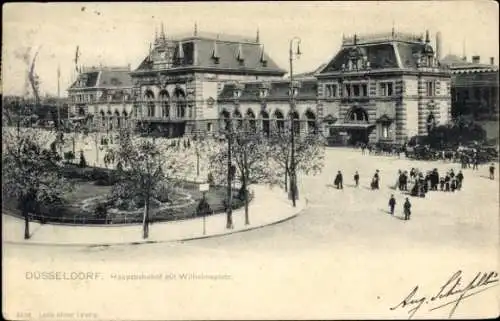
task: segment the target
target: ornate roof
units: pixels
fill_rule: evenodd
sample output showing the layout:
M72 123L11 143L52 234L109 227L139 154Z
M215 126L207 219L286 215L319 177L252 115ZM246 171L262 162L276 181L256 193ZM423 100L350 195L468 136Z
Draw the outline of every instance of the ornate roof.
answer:
M420 57L428 55L433 55L434 51L430 44L423 42L423 37L415 35L407 35L396 33L391 33L372 36L347 38L343 38L343 45L334 58L329 61L323 69L319 71L319 75L334 72L339 72L349 65L352 60L358 58L362 60L364 65L369 67L370 70L392 69L416 69Z
M90 68L83 72L79 74L77 80L70 86L69 90L88 88L107 88L111 89L126 88L132 88L132 83L130 75L130 68L119 68L93 67L95 68Z
M182 38L171 38L164 41L164 43L152 48L150 56L149 54L134 72L135 73L145 72L155 70L203 69L213 71L226 71L238 73L245 73L252 72L258 74L266 74L279 76L283 76L286 72L277 65L266 52L261 44L256 41L250 41L242 38L232 37L224 37L213 34L205 34L198 36L189 36ZM183 55L181 60L179 56L179 46L181 46ZM163 52L169 52L165 55L161 56ZM162 60L166 62L161 66Z

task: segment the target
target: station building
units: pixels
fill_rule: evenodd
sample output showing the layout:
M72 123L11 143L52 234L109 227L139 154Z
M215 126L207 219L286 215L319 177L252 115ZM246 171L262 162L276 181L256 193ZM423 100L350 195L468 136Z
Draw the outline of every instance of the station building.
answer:
M149 53L137 69L131 72L134 94L136 98L133 115L139 123L146 124L149 130L158 132L165 137L177 137L197 132L213 132L217 130L220 112L218 106L219 95L227 82L256 81L281 79L285 73L267 54L259 39L258 31L255 39L248 39L241 37L198 32L196 26L193 34L167 37L162 27L161 34L156 37Z
M332 143L349 144L374 142L403 143L415 135L425 135L431 127L450 121L451 113L450 72L439 65L428 35L412 35L393 32L385 34L363 36L343 37L341 48L330 61L309 75L296 77L295 83L290 86L289 80L251 81L235 83L226 83L218 97L219 118L224 119L230 116L236 119L256 119L255 127L267 132L282 128L285 119L295 119L301 124L295 129L303 133L314 131L322 132ZM295 111L290 115L290 92L295 95Z
M72 84L68 90L70 109L70 113L74 115L71 119L74 123L83 122L90 124L93 130L104 131L109 132L125 126L134 126L134 121L131 116L133 104L132 87L132 83L130 75L130 66L122 67L82 67L76 81Z
M138 127L165 137L179 137L196 133L217 133L231 122L237 127L246 123L250 129L267 133L284 129L293 119L300 124L294 127L298 133L319 132L333 143L344 144L375 142L402 143L415 135L425 135L431 127L449 122L451 118L451 70L440 65L428 32L424 35L403 34L394 31L384 34L343 37L340 50L328 61L310 73L294 75L292 85L289 78L284 78L287 71L279 67L267 53L257 34L254 39L200 32L196 28L192 34L167 37L162 27L160 35L156 35L147 55L135 70L92 70L83 73L69 91L77 110L87 110L99 126L121 126L124 122L118 123L119 116ZM291 94L295 104L293 113L290 108Z

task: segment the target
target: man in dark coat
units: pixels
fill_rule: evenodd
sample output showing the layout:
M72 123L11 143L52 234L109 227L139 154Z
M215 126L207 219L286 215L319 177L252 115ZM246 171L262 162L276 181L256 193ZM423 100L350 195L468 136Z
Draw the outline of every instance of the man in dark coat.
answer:
M412 168L410 171L410 177L411 179L415 178L416 174L416 172L415 168Z
M494 163L491 163L490 167L489 168L489 178L492 180L494 180L494 174L495 168Z
M379 189L379 171L377 168L376 172L373 177L372 182L372 189Z
M409 220L410 219L411 211L411 204L408 198L406 198L406 200L404 204L404 210L405 220Z
M359 185L359 176L358 171L356 171L354 176L355 186L358 187Z
M343 178L341 172L342 171L338 171L338 172L335 179L334 184L337 188L338 189L343 189Z
M404 173L401 171L399 171L398 183L398 187L400 191L404 190L404 186L405 178Z
M445 191L448 192L450 191L450 184L451 178L449 174L450 173L447 173L444 180L445 186Z
M478 170L479 168L478 169L479 162L479 158L477 153L474 153L473 162L473 169Z
M405 171L403 173L403 190L406 191L408 190L408 173L409 172Z
M444 191L445 183L445 179L446 178L442 177L440 179L440 190L443 191Z
M396 199L395 201L394 195L391 195L391 197L389 201L390 214L393 215L394 215L394 210L396 203Z
M462 186L462 184L464 177L462 171L459 171L456 176L457 182L457 190L460 190Z

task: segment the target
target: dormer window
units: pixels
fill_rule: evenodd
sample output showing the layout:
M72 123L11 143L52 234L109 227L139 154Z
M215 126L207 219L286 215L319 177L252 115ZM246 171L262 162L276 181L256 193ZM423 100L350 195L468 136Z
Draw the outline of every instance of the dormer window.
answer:
M288 90L288 95L290 96L292 93L294 98L295 97L297 96L299 91L298 88L294 87L294 88Z
M261 48L260 57L260 61L263 67L267 67L267 59L264 52L264 45L262 45Z
M239 44L238 46L237 57L238 62L239 60L240 65L243 65L244 63L245 58L244 55L243 49L241 44Z
M183 43L181 42L180 41L178 45L177 56L177 60L179 64L182 64L184 60L184 56Z
M215 64L219 64L220 60L220 57L218 51L218 45L216 41L214 41L212 52L212 56L211 57Z

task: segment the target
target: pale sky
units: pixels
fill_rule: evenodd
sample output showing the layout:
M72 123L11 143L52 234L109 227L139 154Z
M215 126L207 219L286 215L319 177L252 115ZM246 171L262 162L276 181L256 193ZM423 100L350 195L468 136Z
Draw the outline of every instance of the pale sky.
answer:
M148 53L149 43L154 39L154 31L163 21L167 35L192 32L196 20L200 31L235 34L254 38L258 27L261 41L272 58L283 69L288 70L288 40L297 35L302 39L302 57L293 65L296 73L313 70L333 57L340 48L342 33L347 35L382 32L390 32L393 25L397 31L421 34L428 28L433 39L436 32L441 30L443 47L442 56L451 53L462 55L465 40L466 56L481 55L481 62L488 63L491 56L498 65L499 12L496 1L478 0L474 1L324 2L284 2L194 3L188 2L172 3L38 3L34 4L10 3L3 6L2 91L4 95L24 93L27 66L22 57L28 52L30 58L39 49L36 71L40 78L42 93L57 94L57 65L61 66L61 95L65 95L73 75L76 45L80 46L81 55L80 62L86 65L131 65L134 70Z

